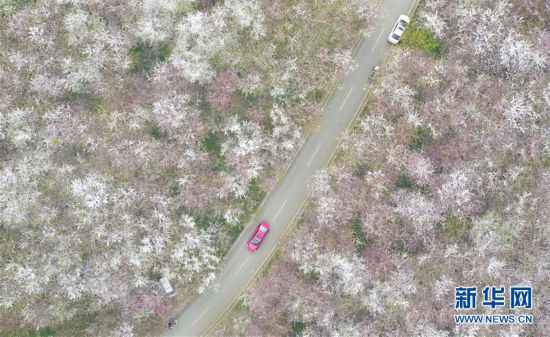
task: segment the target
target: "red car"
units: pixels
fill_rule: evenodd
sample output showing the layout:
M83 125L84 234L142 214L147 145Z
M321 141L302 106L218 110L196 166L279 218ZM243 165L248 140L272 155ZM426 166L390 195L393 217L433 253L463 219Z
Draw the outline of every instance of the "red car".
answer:
M270 227L268 223L262 222L257 227L253 235L249 241L247 243L247 247L250 252L253 252L257 250L267 235L270 229Z

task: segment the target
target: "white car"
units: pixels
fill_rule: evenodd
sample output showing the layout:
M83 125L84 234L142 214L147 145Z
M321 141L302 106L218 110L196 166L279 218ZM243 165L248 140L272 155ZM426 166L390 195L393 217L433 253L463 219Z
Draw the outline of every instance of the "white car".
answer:
M176 295L176 291L175 290L172 286L168 278L166 277L161 277L159 281L161 286L165 293L168 297L172 297Z
M393 27L393 28L388 37L388 42L395 45L395 44L399 43L401 37L405 30L406 26L410 23L410 19L408 16L404 15L400 15Z

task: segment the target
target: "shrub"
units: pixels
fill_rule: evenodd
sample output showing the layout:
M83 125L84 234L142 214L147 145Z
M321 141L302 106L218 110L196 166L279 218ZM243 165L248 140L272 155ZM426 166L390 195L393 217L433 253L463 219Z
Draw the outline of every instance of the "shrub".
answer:
M325 95L325 94L324 90L316 88L308 92L306 97L308 101L313 101L317 103L321 102Z
M430 144L433 140L433 136L431 128L423 126L417 126L414 130L411 140L409 144L409 148L413 151L417 151L417 152L421 151L424 146Z
M202 139L201 144L203 150L207 152L210 156L213 162L212 169L215 171L224 171L226 167L225 166L225 159L221 151L221 147L222 139L218 135L218 134L210 130L207 135Z
M247 192L248 199L252 200L255 204L259 204L261 202L265 195L265 193L261 188L257 179L253 178L250 182L248 188L248 194ZM257 205L253 207L256 208Z
M405 255L408 253L406 247L405 243L403 240L399 239L392 241L390 247L392 251L399 254L400 255Z
M353 167L353 175L359 178L364 178L367 173L371 170L370 164L364 161L360 161L362 162L355 163Z
M35 3L35 0L3 0L1 1L0 2L0 17L3 16L9 16L14 14L19 10L28 5L31 5Z
M43 337L51 337L56 336L56 331L49 327L45 327L38 330L38 336Z
M45 327L37 330L30 328L22 328L14 330L6 330L0 331L0 337L11 337L15 336L22 337L53 337L57 336L55 330L49 327Z
M472 223L467 219L462 219L455 215L450 213L442 227L443 233L446 238L451 241L458 241L463 239L472 227Z
M417 85L415 88L415 92L414 97L415 101L419 104L423 104L425 102L426 98L424 94L424 87Z
M320 279L320 272L316 270L312 270L304 273L304 280L309 283L315 283L319 281Z
M420 49L424 51L430 55L434 57L441 57L442 47L441 42L437 38L433 32L427 28L419 26L414 20L405 31L405 33L403 34L401 42L404 46L412 48Z
M104 336L108 331L112 331L120 322L120 316L117 307L113 305L93 309L90 307L91 299L75 303L74 303L76 315L58 325L55 325L55 336L91 336L87 331L94 330L98 333L95 336Z
M230 240L227 247L221 247L220 249L223 256L227 252L230 247L229 247L239 236L244 228L245 227L241 224L243 223L238 223L238 224L230 226L228 229L228 233Z
M255 211L265 196L266 192L262 189L257 179L251 179L248 185L246 196L243 200L241 207L243 211L243 215L241 218L241 222L246 222L251 214Z
M196 213L193 217L198 228L205 230L207 230L211 225L215 224L219 225L223 225L225 224L225 220L222 216L218 215L211 211L207 210L206 211L198 213Z
M105 113L105 103L104 99L100 96L93 95L92 93L86 92L75 92L71 91L64 96L64 100L71 103L80 105L86 110L90 112L99 113Z
M202 143L203 149L211 155L214 156L220 156L221 154L221 140L220 138L215 132L209 131L207 135L203 138Z
M158 140L162 139L165 135L162 131L160 127L155 123L151 122L146 122L145 129L146 133L148 134L156 140Z
M174 197L178 196L181 192L181 186L179 182L175 181L174 181L170 184L169 189L169 195L173 197Z
M354 242L358 253L361 254L362 252L367 246L368 241L364 232L362 224L359 217L357 215L353 217L351 225L352 229Z
M131 64L130 68L133 73L143 73L148 74L156 64L167 61L171 51L169 45L165 42L153 43L141 41L129 50L131 60Z
M292 330L289 336L292 337L298 337L303 335L303 330L305 329L306 325L304 322L298 321L293 321L292 320L291 325Z
M417 187L414 181L411 180L405 173L401 173L398 177L396 181L396 188L411 189L415 189L413 188Z

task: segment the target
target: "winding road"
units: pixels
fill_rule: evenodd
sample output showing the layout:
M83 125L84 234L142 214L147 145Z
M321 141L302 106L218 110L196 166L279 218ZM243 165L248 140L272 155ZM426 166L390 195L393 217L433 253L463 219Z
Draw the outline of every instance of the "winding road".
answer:
M267 263L294 219L300 212L308 196L308 182L317 171L326 167L339 142L340 137L351 123L365 100L369 83L369 76L382 59L386 48L391 48L386 39L395 21L400 14L412 12L417 0L382 0L380 12L373 31L359 43L354 56L356 67L346 75L343 81L325 107L319 127L311 133L284 177L279 182L275 189L269 194L254 217L234 244L226 257L224 267L214 284L189 305L178 319L177 326L165 332L166 337L186 337L207 335L247 288L264 264ZM252 254L247 251L246 243L260 220L265 220L270 223L272 229L267 238L258 251Z

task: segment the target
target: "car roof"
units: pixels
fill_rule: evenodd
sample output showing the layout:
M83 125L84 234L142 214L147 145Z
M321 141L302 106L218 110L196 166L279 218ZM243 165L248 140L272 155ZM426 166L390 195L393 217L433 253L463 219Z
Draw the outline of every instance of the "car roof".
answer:
M411 21L410 20L410 18L406 15L400 15L398 19L399 20L403 20L407 22Z

